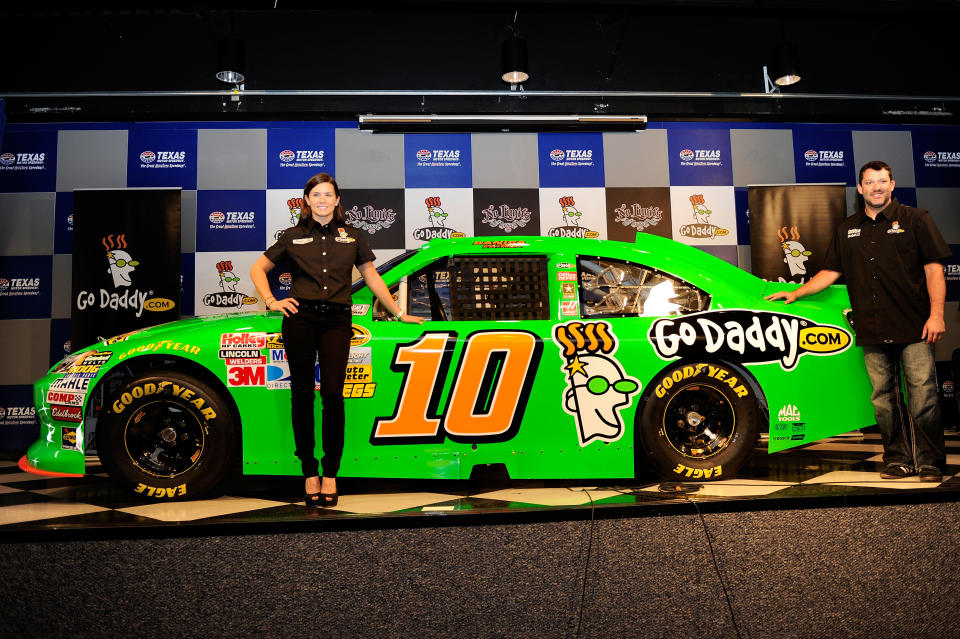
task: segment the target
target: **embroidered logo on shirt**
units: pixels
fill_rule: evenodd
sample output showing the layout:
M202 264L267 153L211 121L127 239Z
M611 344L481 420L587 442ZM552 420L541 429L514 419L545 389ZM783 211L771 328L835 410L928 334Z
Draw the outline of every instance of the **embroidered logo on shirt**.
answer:
M313 242L314 237L310 237L306 238L302 238L294 239L292 241L293 244L305 244Z
M339 228L337 229L339 236L335 238L336 241L342 243L351 243L355 242L355 239L347 234L344 228Z
M892 227L886 231L888 234L901 233L905 231L899 227L899 221L892 221Z
M861 233L861 229L857 228L858 229L848 229L847 234L847 238L859 237Z

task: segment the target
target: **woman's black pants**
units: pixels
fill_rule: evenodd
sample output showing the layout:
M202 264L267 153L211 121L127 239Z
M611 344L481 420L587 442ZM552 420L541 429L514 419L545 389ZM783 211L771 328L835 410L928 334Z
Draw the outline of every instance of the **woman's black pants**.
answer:
M350 310L348 306L344 312L319 313L304 309L283 319L282 331L291 380L291 417L297 456L301 463L303 477L318 476L318 468L322 467L324 477L336 477L339 470L344 444L345 415L342 392L352 333ZM315 435L314 404L316 376L319 372L320 393L322 404L322 441L323 456L319 463L315 456Z

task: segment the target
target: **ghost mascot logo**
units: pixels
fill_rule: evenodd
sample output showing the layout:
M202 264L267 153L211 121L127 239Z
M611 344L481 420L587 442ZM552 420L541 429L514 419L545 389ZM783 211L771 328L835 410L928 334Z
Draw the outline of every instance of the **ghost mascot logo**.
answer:
M424 199L427 210L427 226L414 229L413 234L414 239L421 241L436 239L461 238L466 236L464 233L446 227L446 222L448 215L441 207L441 200L439 196L431 196Z
M693 211L693 219L695 221L691 224L682 225L679 230L680 234L686 237L700 239L713 239L718 236L724 236L728 234L729 230L721 228L710 222L710 217L713 212L706 205L705 199L703 194L693 194L689 198Z
M303 197L295 197L287 200L287 204L290 212L290 222L291 226L295 226L299 222L303 205Z
M112 277L114 293L100 287L99 294L83 290L79 292L76 302L77 309L82 311L88 308L94 309L131 310L135 312L136 317L140 317L148 300L148 296L154 294L152 290L144 292L132 287L132 275L140 264L127 250L129 248L124 234L110 234L102 238L101 242L106 250L107 268L106 273ZM174 304L168 300L161 300L165 303ZM124 289L122 293L116 289Z
M626 376L620 363L613 357L619 345L608 323L602 321L590 322L573 321L556 327L555 338L561 349L559 353L564 363L562 369L569 383L564 392L563 409L577 420L580 446L586 446L593 438L610 442L620 439L623 433L623 424L619 411L631 403L633 395L640 390L640 383L636 380Z
M799 231L797 225L789 228L789 236L787 227L783 227L777 231L784 254L784 263L786 263L789 269L791 278L799 276L799 280L790 280L791 282L803 284L806 278L807 269L805 264L812 252L806 249L800 241ZM785 278L779 277L779 282L788 282Z
M555 237L595 238L599 237L599 233L584 226L579 225L583 214L577 209L573 196L563 196L558 199L561 210L563 225L558 227L550 228L547 233L548 236Z
M209 293L203 296L202 303L206 306L221 308L239 308L243 306L257 303L258 299L236 290L240 279L233 271L232 261L228 260L217 261L216 267L219 275L219 284L222 292Z

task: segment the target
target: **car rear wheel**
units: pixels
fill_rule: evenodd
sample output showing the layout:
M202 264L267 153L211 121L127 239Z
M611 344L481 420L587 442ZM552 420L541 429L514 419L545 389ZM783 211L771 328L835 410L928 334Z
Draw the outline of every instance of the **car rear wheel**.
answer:
M226 403L210 387L191 376L175 372L152 372L133 378L111 397L97 425L98 450L103 464L111 478L140 496L150 499L171 500L198 498L215 489L227 475L235 453L237 437L233 416Z
M758 423L758 405L754 390L735 369L719 364L684 363L664 370L653 389L643 409L637 426L639 446L661 475L668 478L702 481L724 479L734 475L756 446Z

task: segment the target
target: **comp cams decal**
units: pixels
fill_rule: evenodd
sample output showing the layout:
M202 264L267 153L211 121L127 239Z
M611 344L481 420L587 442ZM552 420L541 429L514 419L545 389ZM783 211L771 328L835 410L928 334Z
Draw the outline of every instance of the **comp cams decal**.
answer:
M619 411L631 404L633 395L640 391L640 382L625 375L623 367L614 356L619 344L608 323L603 321L587 322L573 321L556 327L554 333L557 343L560 347L559 354L563 362L561 369L568 383L564 390L563 409L577 420L579 445L584 446L595 438L610 442L618 440L623 435L623 423Z
M828 355L843 352L852 344L852 336L846 329L830 325L819 325L800 317L773 312L734 309L687 315L682 317L659 319L652 324L648 333L648 339L659 357L665 360L680 358L729 358L747 364L778 362L784 371L792 370L803 354Z

